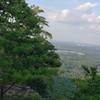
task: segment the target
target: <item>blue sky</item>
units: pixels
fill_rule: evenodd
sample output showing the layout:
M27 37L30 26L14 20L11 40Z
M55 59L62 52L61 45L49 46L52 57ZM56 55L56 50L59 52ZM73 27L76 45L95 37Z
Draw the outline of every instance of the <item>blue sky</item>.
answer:
M100 44L100 12L100 0L26 0L26 2L30 5L34 4L40 6L43 10L44 8L45 13L44 15L47 19L49 23L50 27L47 28L47 30L51 32L54 40L65 41L69 41L85 43L98 44Z

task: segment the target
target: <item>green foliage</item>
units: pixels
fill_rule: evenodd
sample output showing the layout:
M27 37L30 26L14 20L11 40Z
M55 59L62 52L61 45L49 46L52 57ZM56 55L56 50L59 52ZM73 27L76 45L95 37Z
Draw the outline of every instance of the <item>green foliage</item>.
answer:
M35 93L32 93L24 97L22 96L18 96L13 99L16 100L44 100L42 98L38 93L34 92Z
M49 95L47 95L48 99L46 100L70 100L71 97L73 97L72 90L73 88L74 90L75 86L71 80L65 76L61 76L59 75L58 77L58 75L54 77L53 78L51 82L51 86L49 90Z
M0 57L4 56L3 57L5 58L1 58L1 61L4 62L5 66L9 66L8 65L12 67L18 67L18 69L22 67L33 67L38 68L42 66L51 67L56 67L60 66L60 60L58 56L55 52L55 48L51 43L47 41L47 38L50 37L51 34L42 29L44 28L42 27L47 24L46 19L38 15L42 10L38 7L35 7L31 8L23 1L25 0L21 1L17 0L13 2L14 1L9 0L5 1L1 0L0 7L1 7L0 12L0 46L1 50ZM8 64L5 64L5 62L8 62Z
M43 100L41 96L37 93L34 93L30 95L23 99L24 100Z
M74 100L78 100L76 99L83 100L99 100L100 98L100 76L98 75L97 74L97 69L95 67L91 67L89 68L85 66L83 66L83 68L86 74L86 76L85 80L79 80L81 79L76 80L77 88L76 89L75 96Z
M0 79L1 99L3 100L3 97L10 88L11 90L11 86L16 85L14 84L19 84L23 86L27 84L26 83L31 84L30 87L35 90L41 94L46 90L48 81L52 76L52 75L56 74L57 69L55 72L52 68L58 67L61 65L59 56L55 52L55 48L48 40L48 38L52 38L52 35L48 32L44 30L44 25L48 26L48 23L45 18L38 14L44 11L40 9L41 8L35 6L29 7L28 4L25 3L25 0L0 0ZM3 92L6 90L5 87L9 87L8 88L6 92ZM34 84L34 89L33 87ZM43 86L44 88L41 87Z
M57 70L56 69L48 68L41 68L37 69L33 70L35 71L31 71L32 75L34 76L30 78L26 78L28 79L25 81L26 86L32 87L30 88L37 92L42 96L45 97L47 95L51 84L50 85L51 79L55 76L53 75L57 75Z
M84 69L86 77L88 77L92 78L93 81L97 75L97 68L95 67L88 67L84 65L82 65L83 70Z

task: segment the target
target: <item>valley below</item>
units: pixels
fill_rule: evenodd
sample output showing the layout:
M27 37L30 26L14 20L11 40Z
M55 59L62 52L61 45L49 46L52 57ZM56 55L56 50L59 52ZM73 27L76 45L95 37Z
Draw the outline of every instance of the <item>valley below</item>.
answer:
M57 42L53 42L53 43L55 46L57 50L56 52L60 55L61 60L62 64L62 67L60 69L61 73L65 76L74 78L79 77L83 77L84 72L83 71L82 67L80 66L85 65L90 67L91 66L97 67L98 73L100 72L100 46L96 45L86 44L79 43L67 42L61 42L55 41Z

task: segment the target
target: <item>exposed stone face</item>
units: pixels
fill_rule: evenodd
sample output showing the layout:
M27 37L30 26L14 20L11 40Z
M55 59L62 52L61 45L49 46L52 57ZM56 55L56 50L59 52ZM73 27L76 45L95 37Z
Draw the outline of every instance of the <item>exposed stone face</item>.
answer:
M30 87L21 86L17 85L13 86L9 91L8 90L5 96L5 100L13 100L17 97L25 98L30 95L34 93L34 92L36 92L31 89L30 88ZM9 86L8 85L8 87L9 87Z

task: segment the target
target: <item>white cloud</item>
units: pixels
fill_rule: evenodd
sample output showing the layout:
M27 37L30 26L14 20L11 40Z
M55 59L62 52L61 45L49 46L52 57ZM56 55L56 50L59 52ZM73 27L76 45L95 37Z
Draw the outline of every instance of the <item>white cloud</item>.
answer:
M69 16L70 11L67 9L65 9L61 11L62 17L64 18L68 16Z
M82 4L77 7L76 6L76 10L84 11L89 10L92 8L93 8L98 4L95 3L87 2L83 4Z
M100 16L97 16L97 19L100 20Z
M68 9L64 9L60 11L49 12L47 15L47 18L51 21L63 21L70 16L70 11Z
M84 22L85 20L86 25L87 23L87 28L90 29L92 29L94 31L100 31L100 16L99 16L94 13L90 13L92 14L83 14L81 17ZM84 27L86 27L85 25Z
M100 16L99 16L94 13L90 13L92 14L84 14L82 15L82 19L87 21L90 22L96 23L100 23Z
M99 0L95 0L92 2L94 0L82 0L83 1L91 1L89 2L87 2L81 3L81 0L70 0L65 0L66 4L67 2L68 1L71 5L67 7L70 7L70 9L65 8L65 9L64 10L62 3L61 6L59 9L63 8L62 10L58 10L58 6L52 5L51 3L51 6L45 5L47 6L42 7L45 11L45 13L43 15L49 22L50 27L48 28L46 27L52 34L56 40L69 41L76 41L88 43L95 43L100 45L100 14L99 12L100 6L98 6L99 4ZM39 4L42 6L45 4ZM71 4L74 2L73 1L75 2L75 4ZM76 6L75 5L77 4L80 4ZM31 0L30 0L30 2L33 1ZM59 4L58 2L57 5ZM31 5L31 3L29 4ZM63 6L65 7L65 5ZM59 3L59 0L58 1Z
M96 15L95 13L79 13L79 12L75 10L71 10L65 9L61 11L49 12L47 17L50 23L51 22L59 22L66 23L67 27L69 27L73 28L73 27L79 30L86 30L84 29L89 30L96 30L94 31L98 30L96 31L100 30L100 15Z
M47 11L47 16L46 16L49 22L57 24L59 23L59 24L59 25L65 23L63 24L67 26L67 27L72 29L75 30L81 31L86 30L86 33L88 30L88 32L92 30L93 32L100 31L100 15L95 14L93 11L92 11L88 13L88 11L84 12L79 12L79 8L78 10L74 9L62 9L64 10L61 10L57 11L59 10L54 11L54 10ZM93 4L89 2L88 2L84 4L79 6L81 10L83 7L85 11L86 10L87 10L96 6L96 2L95 4ZM56 23L57 21L58 23ZM60 23L58 22L62 22Z
M82 15L82 19L88 21L88 22L92 22L96 20L96 16L93 12L92 14L84 14Z
M96 30L100 31L100 25L98 24L93 24L92 26L91 24L89 28L95 31L98 31Z

